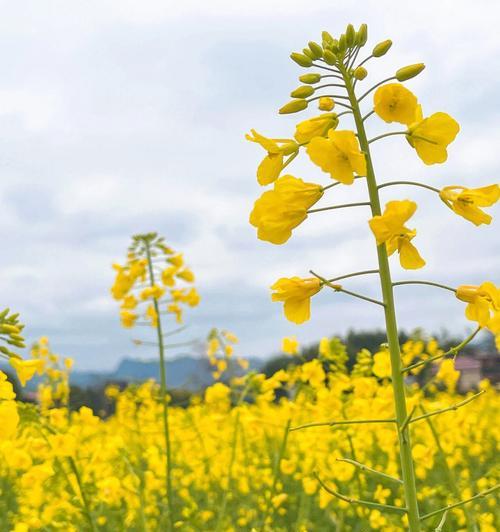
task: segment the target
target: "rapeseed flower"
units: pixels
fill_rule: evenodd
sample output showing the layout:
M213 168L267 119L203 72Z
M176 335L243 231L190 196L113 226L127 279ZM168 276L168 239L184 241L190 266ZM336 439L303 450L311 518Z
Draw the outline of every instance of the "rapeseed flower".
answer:
M418 269L424 266L425 262L411 241L416 235L416 231L408 229L404 224L414 213L417 207L415 202L408 200L401 201L391 201L387 203L383 214L373 217L369 222L370 227L376 238L377 245L386 244L388 254L391 255L397 250L399 254L401 266L406 269Z
M295 134L295 139L302 144L310 142L314 137L326 137L329 131L336 128L339 121L335 113L325 113L320 115L303 121L297 124Z
M379 87L374 94L374 112L387 123L396 122L408 125L414 122L418 104L417 98L409 89L398 83L392 83Z
M489 207L496 203L500 198L500 186L497 184L474 189L469 189L462 186L455 185L444 187L440 192L440 197L446 205L452 209L455 213L463 217L478 226L482 224L490 224L492 217L481 210L481 207Z
M300 324L310 319L310 298L321 290L322 286L318 278L305 278L293 277L291 278L281 278L275 283L270 288L275 291L272 295L272 301L279 301L284 303L284 312L287 319L297 324Z
M461 300L468 303L465 310L465 315L469 320L477 322L480 327L488 327L490 321L500 310L500 289L496 287L494 283L487 281L478 286L472 285L462 285L457 288L456 293L456 297Z

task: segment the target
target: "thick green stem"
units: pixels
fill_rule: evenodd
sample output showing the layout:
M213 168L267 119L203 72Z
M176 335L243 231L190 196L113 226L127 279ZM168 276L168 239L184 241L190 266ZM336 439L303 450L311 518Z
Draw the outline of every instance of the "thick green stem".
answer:
M404 423L408 416L405 393L404 379L401 373L401 358L391 276L386 246L383 244L377 247L380 280L383 297L387 335L391 364L392 382L400 448L400 459L408 519L409 532L420 532L421 528L419 515L414 467L411 451L410 434L407 426L403 431L399 430ZM367 170L367 183L373 217L381 214L381 208L376 179L371 158L370 149L358 101L355 95L351 78L347 71L343 70L342 72L353 111L360 146L365 155Z
M160 390L162 406L163 406L162 413L165 441L166 463L166 487L168 514L169 530L174 529L172 476L172 454L170 433L169 426L169 413L167 393L164 338L158 301L153 298L153 303L157 318L157 324L156 326L159 352L160 372ZM155 278L150 248L149 243L146 243L146 250L150 283L151 287L155 285Z

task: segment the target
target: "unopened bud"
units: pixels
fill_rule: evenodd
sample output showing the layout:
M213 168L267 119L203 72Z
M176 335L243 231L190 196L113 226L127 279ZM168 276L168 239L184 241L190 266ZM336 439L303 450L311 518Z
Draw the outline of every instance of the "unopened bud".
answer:
M9 308L7 308L1 312L0 315L0 320L2 320L7 316L9 312Z
M361 25L356 35L356 44L362 47L366 44L368 37L367 28L367 24L361 24Z
M323 111L330 111L334 108L335 104L334 100L330 97L324 96L319 99L319 109Z
M395 75L396 79L401 82L408 80L416 76L425 69L425 65L423 63L419 63L403 67L398 69Z
M325 50L324 53L324 59L326 63L330 65L334 65L336 63L337 59L335 55L332 51L328 50Z
M299 87L290 93L290 96L294 98L306 98L310 96L314 93L314 88L309 85L304 85Z
M312 59L303 54L295 52L293 52L290 56L292 60L300 66L305 67L310 67L312 64Z
M456 296L459 300L470 303L474 301L478 294L479 287L474 285L460 285L456 290Z
M367 75L368 74L366 69L364 67L360 66L355 69L353 75L355 79L359 80L363 80Z
M386 54L392 45L392 41L390 40L386 40L377 44L374 48L371 54L375 57L380 57Z
M13 334L18 334L20 331L18 327L17 326L6 323L0 325L0 333L6 333L10 335Z
M309 48L311 51L314 57L312 58L317 59L318 59L322 57L323 53L323 49L318 43L311 41L308 44Z
M332 44L333 44L334 40L330 33L326 31L323 31L322 34L322 44L324 49L331 48Z
M0 353L2 353L6 355L10 355L10 351L4 346L0 346Z
M296 152L299 148L299 146L296 142L292 141L290 142L285 144L281 146L281 152L285 155L291 155L291 154Z
M313 52L308 48L304 48L302 51L304 55L308 57L312 60L316 59L315 58Z
M339 39L338 44L338 48L340 53L344 53L346 51L347 47L346 37L345 34L342 34Z
M296 99L289 102L279 109L279 114L289 114L298 112L307 108L308 104L307 100L303 99Z
M310 74L305 74L300 76L299 79L302 83L310 84L314 84L320 81L321 77L321 75L316 73L312 73Z
M346 44L348 48L350 48L354 45L356 33L354 28L352 24L348 24L345 35L346 35Z

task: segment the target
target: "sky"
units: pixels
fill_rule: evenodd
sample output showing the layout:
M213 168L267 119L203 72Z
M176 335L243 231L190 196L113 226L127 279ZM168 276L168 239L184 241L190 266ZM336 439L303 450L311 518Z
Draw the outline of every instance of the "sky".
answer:
M307 276L309 268L330 277L375 266L375 251L364 208L313 214L282 247L259 241L247 218L254 201L262 192L254 174L264 152L243 137L252 127L268 136L291 137L296 121L313 114L278 116L303 71L288 58L326 30L336 36L348 23L369 25L368 48L389 37L395 42L387 56L368 63L369 76L362 82L367 88L407 64L426 62L426 71L406 85L417 94L426 114L444 110L458 120L462 128L445 165L424 166L402 137L391 137L373 145L378 180L415 179L439 187L450 184L480 186L499 182L500 55L500 5L495 1L448 1L401 2L397 0L317 2L260 0L246 1L50 1L0 2L0 221L2 248L0 267L0 305L20 311L29 342L46 334L55 352L75 358L77 369L112 370L123 357L152 358L155 352L132 345L131 338L146 338L153 332L147 329L125 330L119 325L118 306L108 292L113 280L112 262L123 262L131 234L156 230L184 256L196 275L203 303L187 313L184 339L204 338L212 326L231 330L240 337L239 355L266 357L279 351L281 337L294 334L304 345L326 335L345 333L349 328L366 329L383 326L381 308L324 290L312 300L312 319L300 327L285 321L280 304L271 302L269 286L281 276ZM383 191L383 200L412 198L420 204L411 224L419 230L415 242L428 264L418 272L403 272L396 258L391 260L394 279L426 279L453 285L499 281L500 249L497 224L477 228L451 212L430 192L391 186ZM399 325L406 329L447 330L460 335L472 329L463 316L464 307L451 294L428 287L398 287L396 297ZM323 201L323 205L359 201L367 196L363 183L350 187L336 187ZM288 168L293 175L326 185L330 179L303 156ZM346 282L345 287L376 297L379 289L375 279L366 277ZM398 128L371 117L368 130L374 134Z

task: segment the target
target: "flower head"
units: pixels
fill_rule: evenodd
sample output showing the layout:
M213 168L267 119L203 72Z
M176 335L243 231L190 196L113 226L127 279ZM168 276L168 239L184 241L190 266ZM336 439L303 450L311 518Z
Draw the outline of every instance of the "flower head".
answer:
M416 96L412 92L402 85L398 83L391 83L378 88L374 95L374 112L387 123L397 122L408 125L414 122L418 104Z
M284 337L282 341L282 351L287 354L291 355L295 355L298 354L299 343L294 335L290 337Z
M284 302L284 312L287 319L297 324L307 321L310 317L310 298L321 290L321 285L320 280L316 278L305 278L294 277L290 278L281 278L270 287L274 292L271 300Z
M257 180L260 185L266 185L271 183L278 178L283 166L283 157L297 151L298 147L297 143L292 139L271 139L263 136L252 129L251 132L253 136L247 134L245 139L260 144L267 152L267 154L258 167L257 172Z
M43 371L45 365L45 361L41 359L26 360L22 360L14 357L10 357L9 361L11 365L16 371L17 375L22 386L25 386L27 382L37 373L41 375Z
M295 138L299 143L306 143L315 137L325 137L329 130L336 128L339 122L336 113L325 113L320 115L303 121L296 125Z
M401 266L406 269L417 269L424 266L425 262L411 241L416 235L416 231L408 229L404 224L414 213L417 207L415 202L408 200L401 201L391 201L387 203L383 215L379 215L372 218L369 222L370 227L376 238L377 245L386 244L388 254L391 255L397 250L399 253Z
M447 147L456 137L460 129L459 125L452 117L445 113L441 112L436 113L426 118L422 118L422 111L419 105L416 112L415 121L409 127L408 132L406 137L411 146L416 150L417 154L424 163L428 165L445 162L447 159Z
M323 193L320 185L304 182L302 179L288 175L280 177L275 183L274 189L266 192L256 201L249 220L252 225L258 229L258 238L276 244L282 244L290 238L293 229L307 218L307 209L319 200Z
M475 189L467 189L466 187L453 185L445 187L440 191L440 197L448 207L449 207L456 213L478 226L482 224L490 224L492 217L481 210L480 207L490 207L500 199L500 186L496 184Z
M457 288L456 293L456 297L461 300L468 303L465 312L466 317L472 321L476 321L480 327L489 327L491 321L500 310L500 289L495 286L493 282L485 282L478 286L472 285L462 285Z
M345 130L338 131L330 129L328 133L328 138L316 137L311 140L307 148L307 152L312 162L319 166L324 171L330 173L332 178L345 184L352 184L354 180L354 174L363 175L366 173L366 162L364 154L360 150L359 145L354 132Z

